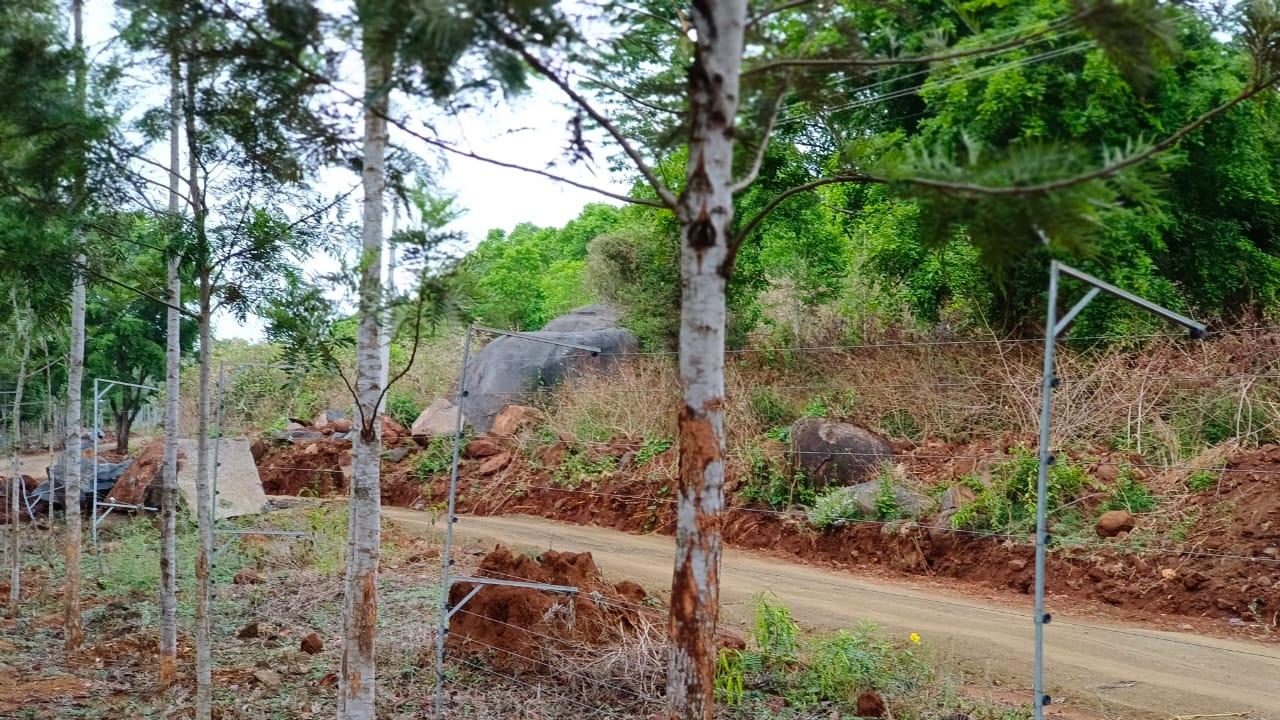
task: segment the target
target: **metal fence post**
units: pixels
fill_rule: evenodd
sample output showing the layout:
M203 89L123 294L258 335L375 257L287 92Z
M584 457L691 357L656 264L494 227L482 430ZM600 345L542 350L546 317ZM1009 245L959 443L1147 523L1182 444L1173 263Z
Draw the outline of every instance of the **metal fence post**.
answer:
M455 425L447 506L446 526L442 554L442 594L439 603L439 617L437 630L435 719L443 719L444 691L444 658L449 620L448 598L451 587L450 576L453 526L457 519L455 512L461 444L463 433L463 400L467 395L466 378L474 327L469 325L465 339L456 402Z
M1034 720L1043 720L1043 709L1050 699L1044 692L1043 641L1045 614L1045 564L1048 539L1047 530L1048 473L1052 458L1050 451L1050 427L1053 388L1057 385L1054 376L1055 327L1057 323L1058 273L1058 261L1050 262L1042 387L1042 403L1040 423L1035 550L1033 688Z

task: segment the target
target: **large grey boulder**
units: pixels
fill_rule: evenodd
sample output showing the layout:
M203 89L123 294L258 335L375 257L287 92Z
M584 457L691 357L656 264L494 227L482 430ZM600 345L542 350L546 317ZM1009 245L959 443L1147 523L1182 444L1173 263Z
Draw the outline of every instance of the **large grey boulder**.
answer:
M927 496L914 492L896 484L892 485L894 500L893 505L896 517L880 517L879 499L883 491L879 482L873 481L835 489L831 491L843 494L845 499L842 505L856 509L857 516L861 518L887 520L905 518L915 518L931 512L936 506L933 500Z
M590 305L553 319L541 330L525 334L538 338L600 348L598 356L582 350L519 337L502 336L493 340L471 359L465 374L466 395L463 399L463 414L470 425L479 433L488 432L499 412L508 404L529 403L536 391L557 385L568 377L581 372L604 369L617 360L616 354L634 352L638 347L637 339L631 332L618 326L619 315L605 305Z
M875 474L882 463L893 460L893 448L885 438L867 429L856 425L819 418L802 418L794 423L791 430L791 451L798 466L819 490L828 485L850 485L866 481Z

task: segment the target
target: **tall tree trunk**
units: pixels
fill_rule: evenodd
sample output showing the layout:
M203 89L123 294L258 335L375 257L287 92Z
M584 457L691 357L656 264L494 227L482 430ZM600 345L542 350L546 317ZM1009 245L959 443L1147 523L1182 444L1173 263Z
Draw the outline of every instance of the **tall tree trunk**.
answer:
M84 362L86 295L87 279L82 268L88 262L83 250L83 232L77 229L77 241L81 246L72 282L70 350L68 355L67 404L64 451L65 517L66 530L63 546L65 562L64 603L64 646L67 651L77 650L83 643L83 629L81 625L81 598L80 594L82 533L80 507L81 491L81 397ZM74 43L77 53L75 72L75 90L77 105L82 111L87 107L87 70L83 38L83 0L71 0ZM76 177L73 201L77 212L84 212L86 196L86 176L83 164ZM92 482L96 492L96 477Z
M377 621L377 585L380 539L380 478L381 428L377 413L380 395L381 351L380 345L381 259L385 151L388 135L386 120L389 104L384 87L390 76L390 62L365 39L364 44L366 99L362 179L364 193L360 290L359 295L360 324L358 332L356 387L360 426L354 450L353 475L349 498L349 535L343 619L343 640L338 713L339 720L368 720L374 718L376 681L374 651Z
M57 464L56 448L57 426L53 401L52 364L46 340L41 338L42 353L46 359L45 372L46 394L46 413L49 427L48 440L50 460L50 467ZM54 489L51 485L48 503L48 529L52 540L54 528L53 510L54 506Z
M212 490L210 453L212 341L211 334L212 294L211 275L211 252L205 227L206 211L200 188L199 175L200 161L194 102L198 70L197 62L193 58L188 64L183 100L189 168L188 191L192 203L199 281L199 405L197 431L196 504L198 543L195 571L196 585L196 720L212 720L212 656L211 645L212 613L211 566L215 501Z
M10 438L12 457L12 476L10 488L9 526L10 540L10 591L8 601L8 608L11 616L16 616L20 597L21 563L21 517L19 497L23 491L19 455L21 443L21 414L28 362L30 354L31 325L29 318L24 325L15 300L15 312L17 336L21 339L22 348L12 408Z
M180 253L171 240L167 268L166 360L166 393L165 438L161 493L161 545L160 630L158 683L162 688L172 685L177 675L177 597L176 502L177 488L180 355L180 322L181 284L179 276ZM179 189L180 180L181 80L176 45L170 48L169 64L170 84L170 127L169 188L168 209L175 236L180 218Z
M140 401L140 397L135 397L130 388L124 388L122 394L122 401L120 409L115 414L115 431L117 436L116 451L126 455L129 450L129 438L133 421L136 415L136 407Z
M696 32L697 52L688 76L692 115L686 187L681 198L681 319L679 337L679 370L684 398L679 414L680 461L677 506L676 550L671 599L667 692L669 718L684 720L710 720L713 715L716 625L718 620L725 443L724 426L724 347L726 316L725 286L733 264L731 233L733 220L732 165L746 6L745 0L704 0L692 4L691 18Z

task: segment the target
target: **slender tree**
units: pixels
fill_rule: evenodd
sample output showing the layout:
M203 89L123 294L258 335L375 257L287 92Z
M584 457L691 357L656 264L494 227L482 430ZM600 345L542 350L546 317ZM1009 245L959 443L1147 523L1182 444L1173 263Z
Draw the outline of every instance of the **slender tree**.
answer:
M8 510L10 569L10 591L8 601L8 609L11 616L16 616L20 598L21 566L21 516L19 498L23 491L19 456L21 441L21 420L31 343L31 313L29 308L24 312L17 302L15 285L11 297L13 307L14 337L18 345L19 361L12 404L9 440L12 457L12 476L9 492L10 506Z
M161 630L160 634L158 684L166 688L177 679L177 538L176 521L178 458L181 342L181 282L180 278L181 248L173 240L175 233L171 232L166 265L167 308L166 313L166 390L165 433L161 494L161 575L160 598ZM177 227L181 219L180 191L181 175L180 137L182 125L182 110L180 61L176 41L171 38L168 56L169 98L169 151L168 206L171 228Z
M83 643L83 628L81 622L81 573L82 531L80 509L82 487L81 468L81 399L84 362L86 296L87 279L81 269L87 264L87 255L80 249L76 256L76 270L73 274L70 309L70 344L67 362L67 398L64 440L64 498L66 531L63 545L65 566L64 595L64 644L67 651L77 650ZM83 35L83 0L72 0L71 7L74 47L76 51L74 85L75 102L81 113L85 112L87 101L87 64ZM82 212L86 189L86 170L83 161L76 172L72 194L73 202L81 203L76 209ZM82 228L75 228L75 242L82 247L84 241ZM96 478L90 478L90 485L96 493Z

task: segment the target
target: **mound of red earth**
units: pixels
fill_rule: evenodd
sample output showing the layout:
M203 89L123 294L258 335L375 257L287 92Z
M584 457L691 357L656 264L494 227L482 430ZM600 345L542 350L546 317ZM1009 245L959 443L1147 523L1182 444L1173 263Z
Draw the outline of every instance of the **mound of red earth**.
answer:
M307 444L284 446L264 456L259 462L258 469L264 491L269 495L291 495L308 494L320 497L344 493L347 487L347 479L351 464L351 445L349 441L321 440Z
M624 633L635 633L643 622L657 620L657 616L642 605L646 592L633 582L607 583L590 554L548 551L536 557L514 553L501 545L482 559L476 576L575 587L579 591L573 595L524 587L485 586L454 615L450 625L449 648L466 654L486 654L494 667L533 672L546 671L546 656L577 646L599 645L620 640ZM461 582L450 589L449 602L455 608L477 585Z

